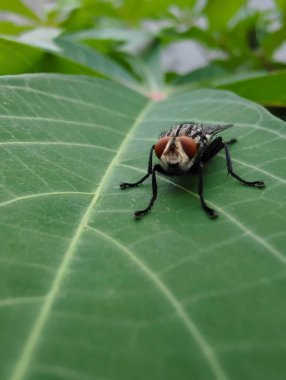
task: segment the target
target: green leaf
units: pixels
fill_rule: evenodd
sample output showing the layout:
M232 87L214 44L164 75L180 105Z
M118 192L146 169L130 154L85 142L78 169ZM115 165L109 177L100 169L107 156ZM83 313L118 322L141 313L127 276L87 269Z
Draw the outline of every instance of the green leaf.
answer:
M178 76L174 83L177 85L187 85L191 83L192 84L203 83L203 84L212 80L219 77L223 77L228 74L228 71L217 65L213 64L209 64L208 66L197 69L189 73L184 75Z
M120 44L118 50L130 53L138 52L142 47L146 47L153 39L153 35L149 32L142 30L137 29L115 28L107 28L97 29L93 28L65 35L66 39L76 42L85 42L92 46L101 42L106 44L104 45L111 44L109 45Z
M260 74L253 77L239 79L235 80L235 78L229 78L228 81L223 80L221 81L215 81L213 84L215 87L232 91L239 95L264 105L271 106L286 106L286 95L285 91L286 75L286 70L279 71L265 74Z
M94 71L95 72L108 77L114 80L122 83L135 82L134 77L126 70L117 63L110 58L105 56L86 46L81 45L68 40L63 38L57 38L55 41L56 45L61 49L58 55L73 62L81 65Z
M115 61L108 57L103 55L88 47L73 42L67 39L61 37L53 39L53 36L58 33L58 29L52 28L42 28L25 34L17 38L0 38L1 55L2 63L0 70L0 74L14 74L28 72L55 72L77 74L85 74L108 77L118 82L127 84L139 89L140 85L136 81L134 77L123 67ZM17 56L17 60L10 60L13 55ZM45 53L49 54L44 57Z
M245 379L257 380L282 379L285 373L285 341L286 335L285 308L286 291L285 276L285 123L273 117L264 109L229 92L214 90L202 90L171 95L161 102L154 102L119 84L94 78L50 75L26 76L0 78L0 133L1 143L0 226L1 255L0 318L1 322L0 379L11 380L108 379L124 380L129 379L171 380L178 379L210 380ZM245 179L265 179L267 187L262 190L242 186L231 177L226 177L225 155L221 153L205 167L205 196L208 203L218 211L220 217L212 222L201 210L197 193L197 179L195 175L184 178L162 177L158 179L159 195L151 213L140 221L133 220L132 211L147 206L151 193L150 180L138 188L122 191L118 186L121 181L135 181L146 173L148 153L158 134L178 120L200 120L210 123L234 123L235 127L224 132L224 138L237 137L239 142L231 147L234 169Z
M173 0L141 0L140 2L136 2L133 0L124 0L119 7L118 12L122 18L128 20L129 22L134 24L142 19L147 18L157 18L161 16L166 16L169 12L169 8L175 4ZM176 7L189 8L193 8L196 2L195 0L177 0L175 3Z
M89 28L94 27L94 20L99 20L97 19L101 17L108 18L118 18L117 10L114 2L109 2L98 0L81 0L81 3L78 9L75 9L69 16L69 17L63 25L67 30L81 30L85 28Z
M0 58L1 65L0 66L0 74L2 75L35 72L54 72L76 74L100 75L98 73L90 68L56 54L50 50L51 48L60 50L60 48L55 44L47 46L47 44L43 44L40 40L37 41L38 47L34 46L30 43L26 42L21 42L6 38L0 38L0 47L1 51ZM14 60L10 58L14 56Z
M136 58L131 57L127 59L127 60L133 71L140 79L142 83L143 92L156 100L158 100L165 97L166 86L165 79L165 73L161 63L162 58L161 55L161 46L156 40L143 55L142 53L141 58L136 57Z
M242 6L246 4L246 0L233 0L227 2L223 0L208 0L208 2L204 10L204 11L208 18L209 22L210 29L217 30L222 30L227 29L228 24L231 19L242 7Z
M275 0L275 1L277 5L281 10L285 10L286 0Z
M1 0L1 11L7 11L21 15L35 20L38 20L38 18L34 11L32 10L32 6L31 8L26 6L24 2L25 1L17 0Z
M275 51L277 49L285 42L286 34L286 25L283 25L280 29L272 33L268 33L262 42L263 53L268 57L271 58L272 55Z
M160 36L161 40L165 43L169 43L175 41L189 39L198 41L207 46L211 48L217 48L218 44L216 40L213 35L206 30L204 30L194 26L191 26L188 30L181 32L178 31L178 26L175 27L177 28L171 27L167 28L161 31Z
M10 40L0 37L0 75L15 74L27 72L34 72L38 70L39 64L43 56L43 53L40 49Z
M87 69L91 73L109 77L119 82L134 81L134 78L123 68L116 62L110 58L103 55L88 47L61 37L58 37L61 32L58 28L39 28L22 35L16 40L26 45L23 46L35 46L41 49L45 52L49 52L57 63L51 65L53 69L64 72L61 67L62 63L66 71L69 61L72 71L75 66L77 71L80 67L84 75Z
M61 29L53 27L39 27L27 32L21 34L19 37L15 38L17 41L29 46L34 46L49 52L57 52L61 49L55 44L54 40L62 33Z
M0 9L0 35L4 34L19 34L19 33L31 28L35 26L35 24L34 20L29 19L26 17L10 12L2 12Z

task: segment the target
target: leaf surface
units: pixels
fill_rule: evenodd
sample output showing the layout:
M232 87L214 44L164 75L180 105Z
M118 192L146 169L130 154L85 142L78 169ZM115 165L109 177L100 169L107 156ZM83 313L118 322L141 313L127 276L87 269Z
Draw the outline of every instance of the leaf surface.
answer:
M160 102L153 102L122 85L94 78L47 75L4 77L0 82L0 153L1 157L0 208L1 273L0 317L1 323L0 378L5 380L114 379L220 379L282 379L285 373L285 263L285 123L275 118L262 108L229 92L214 90L201 90L172 95ZM235 169L245 179L266 179L267 187L263 190L243 187L232 178L226 178L226 167L223 152L207 165L205 172L205 198L219 212L219 219L210 221L200 208L197 194L197 178L193 175L188 178L158 178L159 197L151 213L144 220L134 221L132 211L143 208L150 199L151 185L148 181L139 188L121 191L117 185L122 181L135 181L146 172L148 152L160 132L179 120L200 120L211 123L234 123L235 127L224 132L224 138L237 137L238 143L230 147Z

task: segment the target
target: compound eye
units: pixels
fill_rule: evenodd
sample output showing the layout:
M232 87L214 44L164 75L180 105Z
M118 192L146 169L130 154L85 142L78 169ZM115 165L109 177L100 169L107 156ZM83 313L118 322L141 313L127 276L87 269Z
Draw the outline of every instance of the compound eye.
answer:
M182 137L179 137L180 142L184 151L189 158L193 158L196 153L197 149L197 145L194 139L190 137L184 136L180 136Z
M155 145L155 152L156 156L160 159L163 153L170 138L171 137L162 137Z

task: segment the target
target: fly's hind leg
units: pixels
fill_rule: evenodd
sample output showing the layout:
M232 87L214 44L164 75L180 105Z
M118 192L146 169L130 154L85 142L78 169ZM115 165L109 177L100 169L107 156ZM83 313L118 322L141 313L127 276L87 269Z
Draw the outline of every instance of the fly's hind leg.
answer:
M225 142L224 143L224 144L228 144L229 145L237 142L237 139L235 138L233 138Z
M233 168L230 153L228 145L227 141L226 143L225 141L224 146L226 157L226 161L227 165L228 173L229 174L239 181L241 183L248 186L251 186L259 188L263 188L265 185L264 181L259 180L257 181L249 181L245 180L238 175L233 171Z

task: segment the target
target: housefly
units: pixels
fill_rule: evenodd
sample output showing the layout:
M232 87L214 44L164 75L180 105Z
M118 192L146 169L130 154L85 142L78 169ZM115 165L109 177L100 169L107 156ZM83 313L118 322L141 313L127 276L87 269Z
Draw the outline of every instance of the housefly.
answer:
M202 209L206 212L209 217L213 219L217 217L216 211L209 207L204 200L203 191L203 172L204 164L216 155L220 151L224 148L228 173L244 185L260 188L265 186L264 181L248 181L243 179L234 172L230 155L229 145L236 142L236 139L225 141L220 137L215 136L219 133L229 128L233 127L233 124L219 125L206 125L200 122L182 122L174 125L169 130L165 131L160 134L157 142L151 148L149 158L147 173L139 181L132 183L121 182L120 188L124 189L137 186L144 182L150 175L152 179L152 197L147 207L134 213L135 218L142 218L152 207L157 197L157 187L156 174L159 173L170 176L177 176L193 172L198 174L199 178L198 185L198 193ZM153 151L161 163L153 165Z

